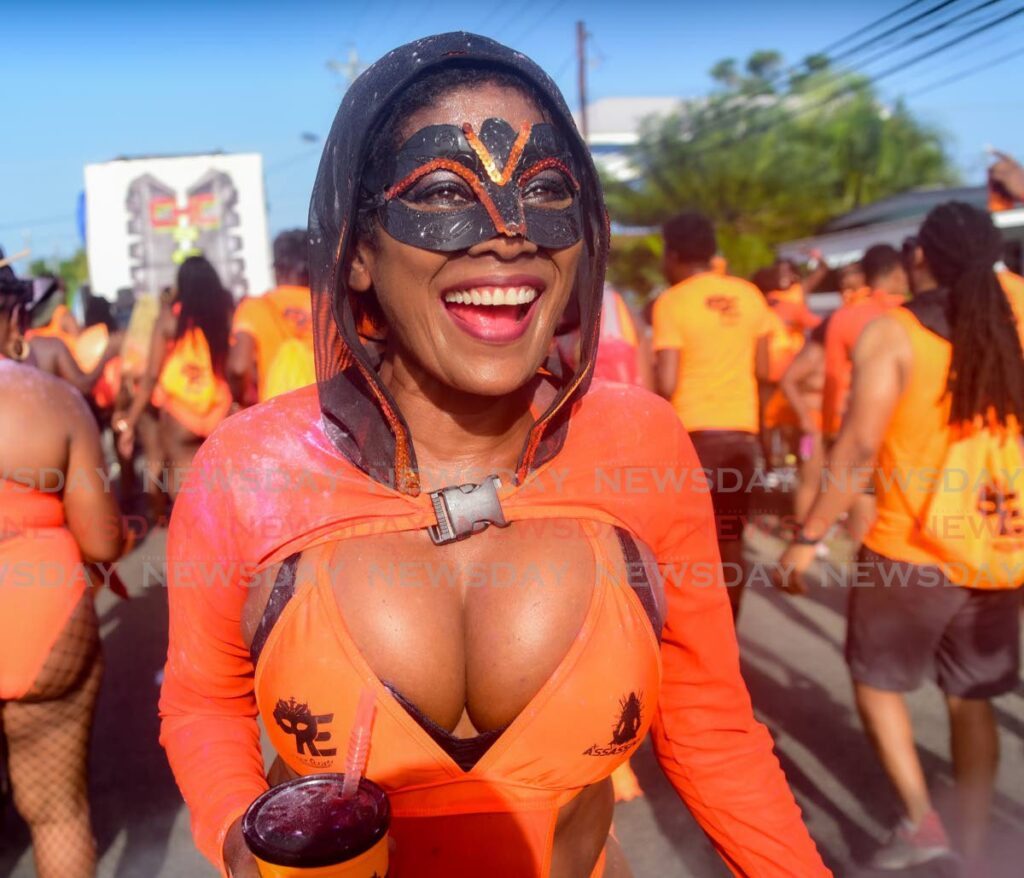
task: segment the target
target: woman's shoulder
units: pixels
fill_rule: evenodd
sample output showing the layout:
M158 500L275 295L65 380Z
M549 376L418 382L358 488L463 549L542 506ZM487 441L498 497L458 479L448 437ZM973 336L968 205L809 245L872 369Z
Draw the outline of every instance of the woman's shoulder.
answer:
M17 402L39 410L40 414L56 413L61 418L70 406L76 413L80 410L88 411L84 398L78 390L68 382L31 363L21 363L10 360L0 360L0 387L10 393L12 403ZM61 344L57 339L41 339L37 341L57 341Z
M294 465L301 465L302 450L315 451L327 441L323 429L316 384L311 385L245 409L225 419L203 444L197 453L194 462L197 467L216 465L257 466L263 467L294 461Z
M620 453L633 457L656 457L660 459L674 454L685 431L677 413L668 401L654 393L638 386L596 379L574 410L570 432L580 441L597 449L619 449Z

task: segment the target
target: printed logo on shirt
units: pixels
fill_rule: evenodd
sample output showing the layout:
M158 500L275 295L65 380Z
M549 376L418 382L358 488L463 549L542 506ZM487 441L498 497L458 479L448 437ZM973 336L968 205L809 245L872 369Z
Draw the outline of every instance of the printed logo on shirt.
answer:
M283 312L283 317L290 325L291 330L296 337L308 336L311 332L311 321L310 316L304 309L296 308L286 308Z
M736 296L714 295L706 298L704 302L705 306L709 309L718 312L720 319L723 324L734 324L740 319L739 300Z
M995 482L985 486L981 491L978 498L977 510L986 520L997 543L1004 541L1017 546L1024 535L1024 519L1019 494L1001 482Z
M203 382L206 377L206 372L199 365L188 363L182 366L182 372L186 380L189 389L194 390L201 389Z
M298 754L316 757L330 757L336 754L336 748L323 748L316 745L331 741L331 733L322 728L333 721L333 714L313 715L307 703L296 702L293 697L286 701L279 699L273 713L273 717L278 725L287 735L294 735Z
M613 727L611 741L606 745L593 745L584 751L583 755L596 756L613 756L628 752L634 747L642 724L642 693L631 692L626 696L620 699L620 715Z

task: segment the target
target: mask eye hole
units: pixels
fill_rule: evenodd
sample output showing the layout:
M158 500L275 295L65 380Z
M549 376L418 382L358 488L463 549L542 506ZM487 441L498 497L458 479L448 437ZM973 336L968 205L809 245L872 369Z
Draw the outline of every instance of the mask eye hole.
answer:
M525 205L542 208L553 209L563 209L571 205L574 197L574 191L572 185L566 176L561 172L553 168L544 170L530 177L526 183L521 186L522 198Z
M455 173L443 170L438 170L424 176L400 196L402 201L420 210L440 212L463 209L475 203L477 198L469 184Z

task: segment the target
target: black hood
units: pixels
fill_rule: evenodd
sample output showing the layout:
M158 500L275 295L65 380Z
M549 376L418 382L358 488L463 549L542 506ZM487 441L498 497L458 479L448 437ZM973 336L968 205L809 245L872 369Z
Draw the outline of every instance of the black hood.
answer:
M418 77L446 66L473 64L511 72L532 85L543 98L552 121L570 144L580 182L583 219L583 252L569 309L581 327L581 363L574 374L563 375L554 360L548 365L557 391L546 411L536 420L516 466L520 482L530 470L552 458L562 445L573 402L587 391L596 347L609 232L600 183L589 152L555 83L531 59L488 38L461 32L428 37L394 49L366 70L349 88L336 115L323 152L311 200L309 220L311 278L316 366L321 410L330 436L343 454L373 478L411 495L420 492L416 458L405 419L376 373L378 358L359 335L369 319L347 287L345 267L353 243L361 179L380 127L393 101Z

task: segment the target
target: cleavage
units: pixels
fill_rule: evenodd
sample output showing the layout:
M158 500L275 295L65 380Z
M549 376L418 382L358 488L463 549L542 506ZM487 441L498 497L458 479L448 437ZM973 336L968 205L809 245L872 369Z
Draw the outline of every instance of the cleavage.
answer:
M337 605L357 649L375 674L440 729L464 738L509 726L555 672L579 634L591 602L595 585L595 554L581 523L559 519L514 522L507 528L492 527L458 543L435 547L424 531L354 538L338 543L331 557L331 586Z

